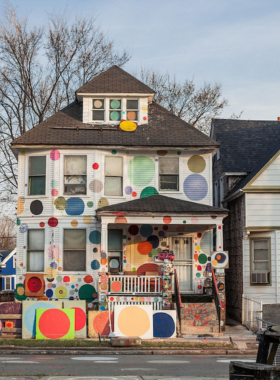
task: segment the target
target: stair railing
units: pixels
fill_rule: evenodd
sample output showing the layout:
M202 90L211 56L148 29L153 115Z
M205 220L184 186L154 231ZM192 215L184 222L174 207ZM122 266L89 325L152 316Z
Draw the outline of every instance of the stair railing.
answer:
M215 302L217 314L219 325L219 332L220 334L221 310L221 304L220 297L218 289L217 282L215 275L214 269L212 269L212 294Z
M182 304L181 298L179 285L177 273L176 269L174 269L174 278L175 284L174 288L175 294L175 298L177 314L179 322L180 330L181 332L181 308L183 307Z

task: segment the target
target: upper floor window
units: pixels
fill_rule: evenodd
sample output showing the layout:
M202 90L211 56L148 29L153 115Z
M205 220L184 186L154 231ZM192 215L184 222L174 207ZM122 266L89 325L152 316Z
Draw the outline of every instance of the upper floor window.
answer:
M106 156L105 159L105 195L114 196L119 196L123 195L123 158L121 157L116 157Z
M109 270L111 274L117 274L122 268L122 239L123 231L121 230L117 230L109 229L108 232L108 258Z
M63 271L86 271L86 229L64 229L63 250Z
M256 238L251 240L251 285L258 284L269 284L271 281L270 275L271 259L270 238Z
M104 121L105 119L105 103L104 99L93 99L92 120L97 121Z
M46 156L31 156L33 157L29 157L29 168L28 189L28 195L45 195L46 177Z
M31 229L29 230L28 230L27 253L27 271L30 272L43 272L44 270L44 256L45 236L45 232L43 229L37 230L39 229Z
M159 159L159 190L169 190L178 191L179 189L179 158L175 157L168 158L162 157L160 158Z
M138 100L127 100L126 105L126 112L127 120L133 121L137 121L138 119Z
M64 156L64 194L69 195L86 194L87 178L87 156L72 155L74 156Z
M112 121L120 121L121 119L122 106L122 102L121 99L110 99L109 104L109 120Z
M138 121L139 117L139 100L135 99L115 98L116 99L108 98L102 99L92 99L92 121L99 122L120 122L123 118L131 121Z

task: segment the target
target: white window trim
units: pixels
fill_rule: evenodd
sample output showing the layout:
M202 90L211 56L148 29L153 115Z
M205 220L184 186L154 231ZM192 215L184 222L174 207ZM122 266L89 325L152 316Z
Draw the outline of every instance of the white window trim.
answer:
M252 237L251 242L252 251L251 254L252 266L251 275L252 273L261 272L271 272L271 255L270 238L268 237ZM266 269L258 270L260 269L254 269L254 262L255 248L254 250L255 241L259 241L262 240L267 240L268 244L268 260L262 260L262 262L263 261L267 261L269 269L268 270ZM261 261L260 259L256 261Z
M157 156L154 158L158 160L155 163L155 177L156 175L155 187L158 191L159 194L183 194L183 182L180 180L183 178L182 165L182 157L177 155L170 155L166 158L178 158L179 171L178 186L178 190L161 190L159 189L160 185L160 181L159 166L159 162L160 158L165 158L163 157L159 157Z
M122 195L106 195L105 192L105 180L106 182L105 167L106 157L112 157L108 154L104 154L103 156L102 154L102 164L104 179L103 188L101 192L101 198L104 197L108 198L109 199L125 199L126 197L124 193L125 183L125 156L119 155L115 155L115 157L121 157L123 165L122 164L123 169L123 173L122 180L123 178L122 185Z
M63 245L64 239L64 230L66 229L68 230L73 228L73 230L76 228L70 227L64 226L59 229L59 233L62 238L61 239L60 247L61 253L61 260L62 271L58 273L61 275L65 274L66 275L72 275L70 274L79 275L84 275L90 272L90 262L91 264L90 257L90 245L92 244L88 244L90 231L90 228L78 228L76 229L81 229L86 230L86 270L84 271L65 271L63 270L64 248L64 243Z
M27 154L26 153L25 171L25 181L24 185L25 189L24 191L25 195L25 198L32 199L45 198L49 197L50 188L49 179L49 173L48 169L50 166L50 157L49 159L50 151L49 153L35 152L37 153ZM45 189L45 194L43 195L29 195L28 192L29 172L29 158L35 156L46 156L46 160Z
M69 153L65 153L61 154L60 167L60 173L62 173L62 175L60 175L60 190L58 195L56 196L62 196L66 198L72 198L78 197L83 199L88 198L90 198L89 189L89 176L90 170L89 155L86 153L83 154L69 151ZM72 195L64 194L64 164L65 156L86 156L87 160L86 169L86 175L87 179L86 190L86 194L74 194Z
M46 229L44 228L39 228L33 227L35 228L29 228L25 234L24 241L25 248L26 246L25 252L23 256L24 259L23 260L24 267L26 268L26 273L36 273L45 274L45 270L48 266L48 259L46 254L48 247L48 243ZM28 271L27 268L27 261L28 243L28 231L31 230L41 230L43 229L44 231L44 261L44 267L43 271Z
M10 276L6 276L4 277L5 281L5 290L12 290L12 277ZM6 281L8 277L10 280L10 289L7 289Z
M140 98L134 97L129 98L131 97L108 96L104 97L101 96L97 97L91 97L90 99L91 103L90 110L91 114L90 118L90 122L96 124L101 124L118 125L122 119L127 119L127 115L126 100L138 100L138 120L135 120L135 122L140 123L141 118L140 109ZM95 120L92 119L92 115L93 107L92 109L93 101L96 99L104 99L104 108L105 116L103 121L99 121ZM110 120L109 116L110 106L110 100L111 100L114 99L121 100L121 120L115 121Z
M91 115L90 120L95 123L105 123L106 121L106 98L102 97L95 97L90 99L91 103L90 109ZM93 111L97 111L100 109L94 109L93 106L93 101L95 100L104 100L104 120L94 120L92 116L93 116ZM103 109L102 110L103 112Z

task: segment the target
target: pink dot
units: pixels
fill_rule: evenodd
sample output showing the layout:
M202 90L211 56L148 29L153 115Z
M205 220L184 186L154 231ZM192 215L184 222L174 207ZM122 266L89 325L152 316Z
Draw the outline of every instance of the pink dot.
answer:
M99 164L98 163L94 163L92 166L94 170L97 170L99 168Z
M56 189L52 189L51 193L53 197L54 196L57 196L58 194L58 190Z
M50 154L50 156L51 160L55 161L59 159L60 157L60 152L57 150L52 150Z
M194 224L198 223L198 217L194 216L196 217L192 217L191 220L191 222Z

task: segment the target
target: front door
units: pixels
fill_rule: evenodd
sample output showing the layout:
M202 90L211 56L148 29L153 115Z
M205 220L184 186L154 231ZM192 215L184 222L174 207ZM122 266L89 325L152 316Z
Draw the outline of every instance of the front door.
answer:
M172 237L172 243L171 248L175 256L175 259L173 263L175 269L176 269L179 282L180 292L191 292L193 289L193 271L192 248L192 239L184 237Z

